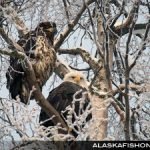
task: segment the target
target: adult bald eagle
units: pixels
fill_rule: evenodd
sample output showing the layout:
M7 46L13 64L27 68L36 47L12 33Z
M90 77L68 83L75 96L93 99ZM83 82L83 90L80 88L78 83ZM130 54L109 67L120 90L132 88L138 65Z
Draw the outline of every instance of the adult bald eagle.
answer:
M56 54L53 48L54 35L57 33L56 24L52 22L42 22L37 26L35 30L28 33L17 42L23 48L31 63L35 73L37 81L41 89L42 89L42 87L46 82L52 73L55 65L56 58ZM8 88L12 98L16 100L16 96L20 96L21 102L27 104L29 99L31 98L32 99L34 97L30 97L30 93L31 89L30 89L26 79L26 72L24 72L24 68L26 67L23 60L18 60L20 59L11 56L10 59L10 65L6 74L7 82L7 88Z
M57 87L50 92L48 97L47 99L52 106L57 110L61 117L62 115L62 111L64 111L65 110L67 106L72 105L73 97L76 92L82 90L82 92L79 92L76 96L77 99L82 97L82 93L86 91L87 91L88 85L86 80L83 74L79 72L73 71L65 75L64 80L64 82L62 83ZM43 125L46 127L53 126L55 125L52 120L50 120L48 115L43 111L45 110L41 110L40 116L39 118L39 122L43 121L42 125ZM82 112L81 112L79 108L80 102L76 102L75 105L75 111L77 115L84 113ZM90 101L88 97L84 102L83 100L83 109L85 110L87 107ZM90 114L85 118L85 122L90 120L92 116ZM63 115L66 119L67 118L68 112L67 110ZM74 132L72 132L74 136L77 136L76 132L72 131ZM76 121L75 120L74 116L72 119L72 122Z

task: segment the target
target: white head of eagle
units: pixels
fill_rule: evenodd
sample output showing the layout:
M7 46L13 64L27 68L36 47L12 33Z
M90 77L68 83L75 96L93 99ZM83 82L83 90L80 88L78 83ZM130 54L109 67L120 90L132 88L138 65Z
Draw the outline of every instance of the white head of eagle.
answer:
M76 71L72 71L70 72L65 75L63 80L66 81L74 83L84 88L88 89L88 83L84 75L83 74L83 73Z
M62 115L62 111L63 111L68 107L66 106L72 105L74 95L77 94L76 96L77 100L78 98L81 99L83 95L82 96L83 92L87 92L88 86L87 82L88 83L86 79L82 73L77 71L71 71L64 76L64 81L57 87L56 88L49 92L49 97L48 95L47 99L51 105L55 108L60 115L61 117ZM90 100L88 96L87 98L82 101L83 110L81 111L79 107L80 107L80 103L78 100L75 104L75 110L74 110L77 116L80 115L82 115L83 111L84 110L89 109L87 107L90 102ZM45 110L41 110L40 116L39 119L40 123L42 120L44 126L47 127L51 126L55 126L55 125L52 120L49 120L50 117L43 111ZM91 113L84 118L85 120L83 126L85 125L85 122L89 121L92 117ZM68 112L68 111L64 113L62 119L67 118ZM77 135L73 130L72 134L76 137ZM76 121L75 120L74 116L72 116L72 122ZM79 91L82 91L78 94L76 93Z

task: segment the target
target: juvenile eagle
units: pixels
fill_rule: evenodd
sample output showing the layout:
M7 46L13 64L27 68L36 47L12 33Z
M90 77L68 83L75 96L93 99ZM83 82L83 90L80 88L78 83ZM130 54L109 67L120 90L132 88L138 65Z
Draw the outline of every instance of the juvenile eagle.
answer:
M77 97L75 98L80 98L82 97L82 93L83 92L87 91L88 85L86 80L83 74L79 72L73 71L65 75L64 80L61 84L50 92L48 97L47 99L52 106L57 110L60 115L61 116L62 116L61 112L65 110L67 106L72 105L73 97L76 92L81 90L82 89L82 92L77 95L76 95ZM41 110L39 121L41 122L42 120L44 126L46 127L53 126L55 125L52 120L48 120L49 118L49 116L43 111L45 110ZM78 116L79 114L79 102L75 103L75 111ZM90 102L88 98L83 103L83 109L87 109L86 108L89 103ZM85 120L85 121L89 121L91 118L92 117L90 113ZM68 113L69 112L66 112L63 114L65 118L67 117ZM75 132L72 133L74 134L72 135L77 136ZM74 122L74 116L72 119L72 122Z
M37 26L35 30L28 33L17 42L24 50L30 61L34 70L36 78L40 88L42 89L42 87L46 82L52 73L55 65L56 58L56 54L53 48L54 35L57 33L56 24L52 22L42 22ZM10 59L10 65L6 74L7 82L7 88L8 88L12 98L16 100L16 96L20 96L21 102L27 104L28 100L34 98L29 96L31 89L30 89L26 79L26 72L24 72L24 68L26 67L23 60L18 60L20 59L11 56Z

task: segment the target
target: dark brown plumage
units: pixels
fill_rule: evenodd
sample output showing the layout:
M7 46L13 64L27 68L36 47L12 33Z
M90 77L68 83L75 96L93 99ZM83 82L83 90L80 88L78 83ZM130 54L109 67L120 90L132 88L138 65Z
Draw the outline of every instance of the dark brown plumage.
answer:
M53 48L52 49L54 39L54 35L57 33L56 24L52 22L42 22L37 26L35 30L28 33L18 41L18 44L23 47L23 48L31 63L35 73L37 80L38 84L42 90L42 87L46 82L52 73L55 65L56 58L56 54ZM16 96L19 96L22 102L26 104L28 103L30 90L28 84L26 80L26 74L24 71L25 66L24 61L13 57L10 57L10 66L6 74L7 82L7 88L8 88L12 98L16 100Z
M82 92L88 91L86 89L76 84L71 82L65 81L56 88L52 90L49 94L48 98L47 99L52 106L56 109L61 116L62 116L61 111L63 111L65 110L67 106L72 105L73 97L74 94L78 91L82 90L83 91L79 94L78 94L76 98L81 98L82 96ZM53 126L55 125L52 120L49 120L48 121L49 117L44 111L45 110L41 110L39 121L42 122L40 121L45 122L42 124L46 127ZM76 102L75 105L75 111L78 116L79 114L79 102ZM85 110L90 101L89 99L86 99L84 103L83 101L83 109ZM90 113L86 119L85 117L85 122L91 119L91 115ZM67 117L68 113L69 112L65 112L63 115L65 116L65 118ZM75 120L74 116L72 119L72 122L76 121ZM78 136L77 135L74 131L73 134L74 136ZM81 112L80 112L81 114L83 113ZM46 122L45 120L48 120Z

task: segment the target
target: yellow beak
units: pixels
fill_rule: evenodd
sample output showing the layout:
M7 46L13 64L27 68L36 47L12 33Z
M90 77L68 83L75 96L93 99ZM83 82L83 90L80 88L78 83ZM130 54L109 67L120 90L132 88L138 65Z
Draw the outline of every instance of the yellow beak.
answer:
M80 80L80 76L76 76L74 79L75 82L79 82Z

